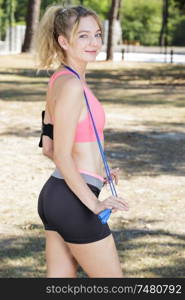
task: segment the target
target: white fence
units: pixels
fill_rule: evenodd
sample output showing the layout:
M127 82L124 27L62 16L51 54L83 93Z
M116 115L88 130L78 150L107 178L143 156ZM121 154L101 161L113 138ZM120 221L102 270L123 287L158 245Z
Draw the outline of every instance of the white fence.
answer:
M24 25L17 25L13 27L7 29L5 41L0 41L0 54L16 54L21 53L21 50L24 39L25 32L26 26Z

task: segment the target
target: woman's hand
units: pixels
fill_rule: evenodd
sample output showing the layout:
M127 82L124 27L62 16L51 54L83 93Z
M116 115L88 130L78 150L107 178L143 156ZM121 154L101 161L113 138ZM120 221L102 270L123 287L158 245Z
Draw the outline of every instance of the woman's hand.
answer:
M111 209L113 213L119 210L122 211L127 211L128 209L128 203L121 197L109 196L111 197L106 198L105 200L101 201L98 200L96 204L93 212L96 214L98 214L102 211L106 209Z
M115 169L110 169L110 173L112 177L115 182L116 186L118 184L119 176L118 172L119 174L119 168L113 168ZM107 177L104 177L104 185L108 183L108 181Z

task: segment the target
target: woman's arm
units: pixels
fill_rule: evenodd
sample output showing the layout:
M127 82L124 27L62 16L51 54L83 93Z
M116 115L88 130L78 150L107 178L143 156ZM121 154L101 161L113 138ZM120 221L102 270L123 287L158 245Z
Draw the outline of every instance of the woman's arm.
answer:
M43 146L42 153L46 156L52 160L53 160L53 143L52 139L45 135L43 135L42 140Z
M94 195L87 185L77 169L74 161L72 155L72 151L76 129L83 103L84 99L83 90L81 84L79 80L73 77L66 78L62 78L62 83L59 79L55 86L55 97L56 99L54 113L54 154L53 158L55 163L63 175L66 182L70 188L76 195L90 210L95 211L95 208L99 202L98 198Z

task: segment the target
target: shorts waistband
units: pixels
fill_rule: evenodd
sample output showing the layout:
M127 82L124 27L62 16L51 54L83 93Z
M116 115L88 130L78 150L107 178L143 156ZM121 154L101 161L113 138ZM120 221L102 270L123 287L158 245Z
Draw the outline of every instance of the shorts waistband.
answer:
M81 171L80 173L83 178L84 178L85 182L92 185L96 187L100 190L102 189L103 185L103 181L100 179L91 175L87 174L86 174ZM50 175L52 176L60 179L64 179L64 178L60 171L56 168L52 174Z

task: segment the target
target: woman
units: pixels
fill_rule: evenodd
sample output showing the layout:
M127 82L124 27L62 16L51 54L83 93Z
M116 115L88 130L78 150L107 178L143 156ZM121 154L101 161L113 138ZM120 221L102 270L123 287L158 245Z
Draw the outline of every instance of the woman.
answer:
M101 202L98 198L104 181L104 173L102 160L91 121L84 98L83 90L85 89L103 148L104 142L103 130L105 123L105 114L102 106L87 86L85 75L87 63L94 61L102 46L102 33L101 24L95 12L89 9L79 6L64 8L60 6L51 6L47 10L41 20L37 35L37 51L41 67L49 69L55 61L59 61L59 67L50 78L47 94L45 122L53 124L53 151L45 150L50 153L49 157L54 161L56 168L41 190L38 202L38 211L46 231L46 247L47 277L76 277L78 264L82 267L89 277L124 277L112 234L107 223L103 225L98 217L99 213L107 208L111 208L114 213L117 209L123 211L128 209L127 203L120 197L111 196ZM74 71L80 75L80 81L74 73Z

